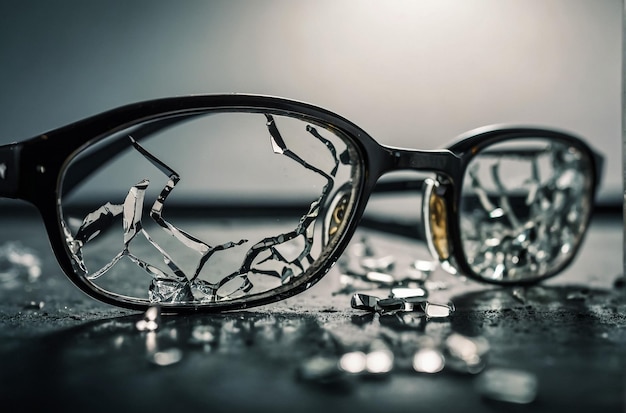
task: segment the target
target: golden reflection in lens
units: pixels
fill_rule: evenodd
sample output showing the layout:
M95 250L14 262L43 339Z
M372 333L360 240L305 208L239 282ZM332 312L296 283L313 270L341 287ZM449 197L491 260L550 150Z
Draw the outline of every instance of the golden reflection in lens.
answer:
M445 200L433 190L430 195L429 202L429 220L432 243L440 259L445 260L449 258L449 252L447 234L447 216Z
M333 210L332 217L328 231L328 235L332 238L337 232L341 224L344 220L349 198L349 194L344 194Z

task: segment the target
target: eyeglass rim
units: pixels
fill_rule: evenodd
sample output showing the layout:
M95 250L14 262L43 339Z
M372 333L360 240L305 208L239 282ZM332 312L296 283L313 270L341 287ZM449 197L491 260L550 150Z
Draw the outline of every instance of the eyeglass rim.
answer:
M324 277L345 249L357 226L378 178L385 173L399 168L396 158L405 151L426 153L430 151L404 150L381 145L357 125L333 112L308 103L272 96L240 94L202 95L171 97L135 103L113 109L48 132L14 145L14 156L19 157L20 182L31 182L31 186L20 185L14 195L35 205L43 218L52 248L63 271L74 284L90 296L106 303L135 310L143 310L150 305L122 299L103 290L98 291L75 273L62 240L63 235L57 208L61 176L68 162L80 148L115 132L143 122L168 116L198 113L223 109L238 110L255 109L292 116L328 125L340 131L353 143L362 156L363 168L368 172L362 181L354 212L336 247L314 274L280 292L273 290L251 300L250 296L240 302L236 300L209 307L167 306L168 310L177 312L222 311L272 303L299 294ZM505 125L500 124L476 129L462 134L446 149L431 153L445 155L449 162L440 172L453 182L453 197L447 207L449 238L455 266L472 278L485 282L491 281L476 276L464 259L460 233L459 214L452 213L459 201L463 175L468 164L481 147L530 133L537 137L553 138L567 141L588 152L594 165L594 172L592 194L595 194L601 175L602 157L580 138L567 132L549 128ZM552 274L528 282L534 284L563 270L561 268ZM563 267L568 266L576 255L576 251Z

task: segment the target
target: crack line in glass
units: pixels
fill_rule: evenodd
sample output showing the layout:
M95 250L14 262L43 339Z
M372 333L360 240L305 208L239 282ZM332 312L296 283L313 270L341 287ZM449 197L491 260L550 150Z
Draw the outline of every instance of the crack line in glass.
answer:
M343 155L339 158L333 143L319 134L313 126L306 124L306 131L324 145L331 155L334 162L332 170L328 173L309 163L288 148L272 115L265 114L272 148L275 154L284 155L309 170L323 177L326 181L319 197L312 202L294 230L274 236L266 237L249 248L239 269L225 276L216 282L209 282L198 278L210 258L217 252L236 247L249 242L245 239L211 246L167 221L163 216L166 201L181 178L174 170L139 144L132 136L128 136L134 149L166 176L168 180L150 209L150 218L166 233L172 236L187 248L201 254L193 274L188 277L163 247L156 242L145 229L142 223L145 194L150 182L147 178L130 188L122 205L108 202L85 216L74 237L64 223L68 246L75 261L75 265L87 279L94 280L105 274L123 257L127 257L135 264L153 277L148 294L151 302L183 303L188 302L212 302L239 297L249 292L254 287L247 274L259 274L279 278L283 284L307 271L305 265L315 262L311 252L314 241L314 227L321 210L333 188L336 174L340 163L348 164ZM112 226L121 214L123 225L123 249L101 268L90 275L83 260L82 247ZM130 245L140 233L161 255L163 262L170 270L171 275L130 252ZM300 236L304 237L304 245L298 256L290 261L276 247ZM240 283L231 293L219 294L219 289L237 278ZM282 269L278 270L258 268L258 266L271 260L282 264ZM194 296L192 289L202 293L200 300ZM270 252L266 257L259 258L264 252Z

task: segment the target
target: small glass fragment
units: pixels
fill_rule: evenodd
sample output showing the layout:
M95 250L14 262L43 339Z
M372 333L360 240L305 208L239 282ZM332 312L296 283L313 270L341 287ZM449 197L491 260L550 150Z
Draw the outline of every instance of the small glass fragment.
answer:
M358 351L354 351L343 354L340 358L339 363L339 367L344 371L351 374L360 374L364 372L366 368L367 364L367 356L364 352Z
M512 291L512 296L520 302L520 303L525 304L526 302L526 289L523 287L514 287Z
M439 350L432 348L425 348L417 351L413 358L413 368L416 372L427 373L436 373L442 371L445 365L445 357Z
M149 354L148 358L150 362L156 365L161 366L167 366L175 364L181 361L183 353L180 349L176 348L172 348L165 350L159 351Z
M370 271L379 272L387 272L393 270L395 263L395 258L391 255L387 256L378 258L374 257L367 257L360 260L360 265L365 269Z
M448 304L435 303L427 301L422 306L427 318L436 318L436 319L449 317L455 310L454 306L451 302Z
M351 302L351 308L358 309L370 311L376 311L379 298L377 297L359 293L355 293L352 297Z
M424 288L418 287L414 288L399 287L391 289L391 296L395 298L409 298L413 299L418 298L424 298L428 296L428 292Z
M382 313L389 313L401 311L407 312L409 311L413 311L414 307L413 303L407 302L407 300L400 298L387 298L385 299L380 299L377 304L377 309Z
M136 327L138 331L154 331L159 328L160 320L160 307L152 306L147 309L142 320L140 320L136 323Z
M571 292L567 294L566 299L572 301L583 301L587 299L588 295L588 291L579 291Z
M393 284L395 280L394 279L393 275L386 273L375 271L370 271L366 273L365 278L369 281L385 285L389 285Z
M436 270L439 264L438 261L416 260L415 260L412 265L415 269L424 273L427 275Z
M43 301L31 301L25 305L24 308L28 310L42 310L45 304Z
M478 392L485 397L495 400L520 404L528 404L535 400L538 388L538 382L535 375L525 371L512 369L498 368L492 368L482 373L477 379L476 384Z

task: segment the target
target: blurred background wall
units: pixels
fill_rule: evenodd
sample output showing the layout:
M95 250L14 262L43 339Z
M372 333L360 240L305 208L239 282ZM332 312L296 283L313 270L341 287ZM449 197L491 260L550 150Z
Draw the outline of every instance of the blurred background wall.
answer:
M524 123L562 128L583 136L608 157L600 202L622 204L621 80L622 76L622 0L434 0L210 1L206 0L164 1L2 0L0 6L0 144L20 140L104 110L135 101L173 95L242 92L277 95L306 101L329 108L360 125L383 144L428 149L440 148L466 130L493 123Z

